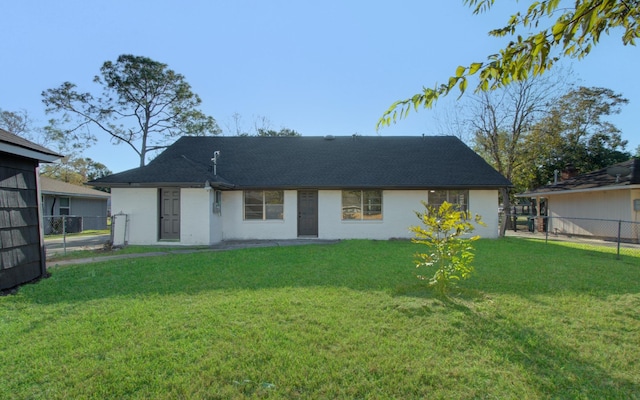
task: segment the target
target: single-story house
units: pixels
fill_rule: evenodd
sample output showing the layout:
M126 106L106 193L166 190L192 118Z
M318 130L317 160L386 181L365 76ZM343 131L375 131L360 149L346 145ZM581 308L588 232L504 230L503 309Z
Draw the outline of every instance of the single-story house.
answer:
M632 159L603 169L568 177L516 196L535 199L535 204L544 204L543 214L548 217L547 230L551 232L602 238L617 238L618 224L614 221L621 221L620 228L621 238L637 242L640 228L640 159ZM536 212L539 217L541 211L539 206Z
M4 130L0 129L0 290L6 290L43 277L46 273L45 255L41 225L42 216L39 204L40 194L38 175L39 162L53 162L63 156Z
M44 217L44 234L57 233L60 216L73 216L68 218L69 226L68 232L80 232L86 230L100 230L107 229L108 210L110 199L110 194L102 191L57 180L43 176L40 177L42 200L42 205Z
M448 201L483 217L486 227L479 226L475 233L492 238L498 236L498 189L512 184L455 136L367 137L355 135L343 137L182 137L147 165L105 177L89 183L98 186L111 187L112 213L119 219L126 215L126 222L115 227L113 244L176 244L192 245L213 244L227 240L253 240L305 238L334 239L362 238L373 239L410 238L409 226L421 223L413 212L423 210L421 199L435 205ZM125 225L127 232L118 232Z

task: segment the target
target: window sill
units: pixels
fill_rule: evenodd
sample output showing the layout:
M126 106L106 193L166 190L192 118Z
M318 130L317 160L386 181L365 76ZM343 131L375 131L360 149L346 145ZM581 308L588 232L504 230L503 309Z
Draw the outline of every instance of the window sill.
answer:
M381 219L378 220L341 220L341 223L352 224L363 224L361 223L368 224L382 223L385 221Z

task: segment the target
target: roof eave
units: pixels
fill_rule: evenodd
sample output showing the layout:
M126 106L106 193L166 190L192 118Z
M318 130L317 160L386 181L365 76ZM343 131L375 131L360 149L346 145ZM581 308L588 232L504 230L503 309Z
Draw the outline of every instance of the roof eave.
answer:
M492 185L426 185L422 184L402 185L378 185L372 184L370 185L239 185L234 188L241 190L274 189L286 190L307 189L330 190L359 189L403 190L419 190L456 189L479 190L477 189L488 190L498 189L512 186L490 184Z
M103 195L97 194L90 194L76 193L56 191L41 190L42 195L56 196L60 196L77 198L81 198L102 199L107 200L110 196L107 192Z
M621 185L609 186L580 189L568 189L564 190L560 189L545 191L540 191L528 192L517 194L514 196L523 198L527 197L529 198L536 197L542 197L554 195L561 195L581 193L585 193L602 191L625 190L640 189L640 184L625 184Z
M46 153L34 150L4 142L0 142L0 152L5 152L11 154L44 162L50 163L56 161L64 156L54 153Z
M93 186L115 188L150 188L169 187L192 188L205 188L205 182L146 182L142 183L138 182L88 182L89 185ZM235 187L235 185L231 184L216 182L210 182L210 186L213 188L226 189L230 189Z

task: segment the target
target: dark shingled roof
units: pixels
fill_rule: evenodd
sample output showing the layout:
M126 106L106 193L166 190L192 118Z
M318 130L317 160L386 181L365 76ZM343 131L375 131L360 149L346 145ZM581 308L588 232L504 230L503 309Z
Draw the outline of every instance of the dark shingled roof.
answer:
M328 137L182 137L147 165L105 177L89 183L97 185L115 187L132 186L162 186L201 187L207 179L214 187L243 189L250 188L402 188L494 188L508 186L512 184L455 136L358 137ZM212 159L215 150L220 152L216 168L217 175L214 175Z
M56 153L51 150L30 141L9 132L2 129L0 129L0 143L6 143L15 146L47 155L52 156L63 157Z
M609 167L583 174L581 174L569 179L561 181L555 184L549 184L528 192L517 195L520 197L528 197L537 195L554 194L564 193L569 191L592 190L602 189L621 188L640 184L640 160L636 159L632 159L627 161L613 165Z

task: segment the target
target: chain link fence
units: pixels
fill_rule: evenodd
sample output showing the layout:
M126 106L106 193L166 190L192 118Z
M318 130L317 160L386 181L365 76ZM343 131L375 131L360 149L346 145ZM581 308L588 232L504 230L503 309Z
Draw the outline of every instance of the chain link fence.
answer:
M640 256L640 222L606 219L542 216L538 217L529 215L506 214L502 217L508 218L507 229L514 232L527 233L547 240L561 240L605 246L615 247L618 257L622 254Z
M105 236L111 234L111 218L103 216L79 216L75 215L53 216L43 216L43 221L42 225L45 239L45 246L48 254L56 254L61 252L66 255L68 249L92 249L106 246Z
M45 236L50 235L62 235L80 233L84 233L88 231L105 231L110 229L111 222L110 217L100 216L85 216L67 215L65 216L43 216L43 231Z

